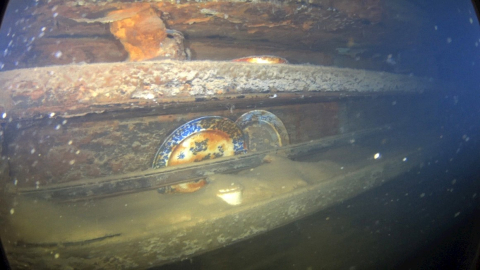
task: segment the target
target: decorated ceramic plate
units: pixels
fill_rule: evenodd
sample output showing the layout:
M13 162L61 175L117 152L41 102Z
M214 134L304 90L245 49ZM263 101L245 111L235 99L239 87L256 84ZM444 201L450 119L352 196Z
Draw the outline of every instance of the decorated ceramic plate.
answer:
M193 162L240 154L246 151L244 140L244 136L241 130L234 122L227 118L212 116L206 116L190 121L176 129L173 133L168 136L157 151L152 167L159 168Z
M280 119L270 112L262 110L254 110L240 116L236 123L239 128L243 131L249 151L260 151L282 146L289 144L289 137L286 128Z

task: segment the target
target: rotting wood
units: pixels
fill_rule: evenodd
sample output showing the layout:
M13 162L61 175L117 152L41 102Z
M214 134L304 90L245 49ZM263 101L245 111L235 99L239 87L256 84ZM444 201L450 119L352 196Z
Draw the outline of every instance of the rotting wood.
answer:
M342 68L301 65L261 65L242 63L204 61L194 62L166 61L151 61L151 62L58 66L30 69L14 70L0 73L0 88L4 90L2 94L4 98L0 100L0 114L6 113L11 117L27 119L34 117L45 117L52 113L59 115L90 113L104 110L100 107L114 107L118 104L123 104L122 109L136 108L140 106L153 107L157 104L176 102L181 99L187 100L204 99L220 99L233 98L244 95L258 95L271 94L296 93L309 96L313 93L362 93L366 95L391 92L399 92L420 93L434 90L440 86L430 79L380 72Z
M131 173L117 176L71 182L67 184L59 184L36 188L24 188L16 189L10 185L9 192L40 199L63 201L72 201L83 200L116 195L164 186L178 183L191 181L202 178L215 173L228 173L259 166L267 155L279 155L294 158L305 155L323 148L339 144L344 144L353 138L358 140L366 136L389 130L391 126L387 126L358 131L303 143L262 151L236 156L205 161L198 163L188 164L147 171Z

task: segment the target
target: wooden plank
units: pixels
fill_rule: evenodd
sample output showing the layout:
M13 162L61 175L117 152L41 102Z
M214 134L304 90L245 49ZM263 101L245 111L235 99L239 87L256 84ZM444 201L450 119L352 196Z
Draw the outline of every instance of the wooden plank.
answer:
M40 199L67 201L71 201L82 200L115 195L160 187L183 182L204 178L209 175L217 173L227 173L255 167L261 165L267 155L279 155L293 158L305 155L336 144L344 144L349 142L352 138L359 139L366 136L387 130L389 127L379 127L330 137L303 143L238 156L222 158L195 163L138 172L115 176L79 181L36 188L20 188L16 190L10 188L10 192L15 192L18 194Z
M278 96L296 94L300 97L307 97L316 93L338 95L356 93L369 96L384 93L421 93L438 89L440 85L428 79L388 73L363 70L317 66L280 64L276 65L261 65L242 63L206 61L191 62L169 61L152 61L150 62L56 66L32 69L13 70L0 73L0 88L5 89L0 94L0 115L6 114L5 119L12 120L47 117L52 114L64 116L103 112L107 110L146 108L157 108L167 103L185 102L201 100L234 98L245 95L255 95L274 99Z

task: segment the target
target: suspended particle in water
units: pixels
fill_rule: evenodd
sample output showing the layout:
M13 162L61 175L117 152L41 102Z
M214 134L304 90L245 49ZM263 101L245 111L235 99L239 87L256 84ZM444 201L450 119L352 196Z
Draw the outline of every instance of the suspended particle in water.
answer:
M32 148L30 152L32 154L34 154L36 150L34 149L36 148Z
M423 198L425 195L425 193L421 193L420 196L420 198Z
M5 112L2 114L2 118L5 119L7 115L7 113Z
M458 217L459 216L461 212L457 212L456 214L455 212L454 218Z
M61 51L57 51L54 55L56 58L60 58L62 56L62 52Z
M55 116L55 112L51 112L49 115L50 119L51 118Z
M65 125L68 121L66 119L62 121L62 125Z
M59 130L61 127L61 125L59 123L55 128L55 130Z
M404 162L408 161L407 160L407 157L405 157L401 160Z
M382 157L380 153L377 153L374 155L374 159L380 159Z
M10 210L10 214L13 215L14 213L14 208L11 208Z
M75 163L75 160L70 160L69 164L72 165Z
M448 44L452 42L452 38L448 37L450 38L447 38L447 42Z
M71 139L68 143L68 145L72 145L73 141Z
M56 253L54 256L55 259L58 259L60 255L59 253Z

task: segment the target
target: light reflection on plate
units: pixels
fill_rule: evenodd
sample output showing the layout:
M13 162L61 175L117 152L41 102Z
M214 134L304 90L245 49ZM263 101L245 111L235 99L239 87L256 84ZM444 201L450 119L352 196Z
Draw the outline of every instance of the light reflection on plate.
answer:
M206 116L190 121L178 128L170 134L162 144L156 153L152 167L159 168L193 162L240 154L246 151L243 133L234 122L227 118L212 116Z
M260 110L254 110L244 114L237 119L236 123L239 128L243 131L249 151L260 151L283 146L289 144L289 137L286 129L282 121L276 116L268 111Z

